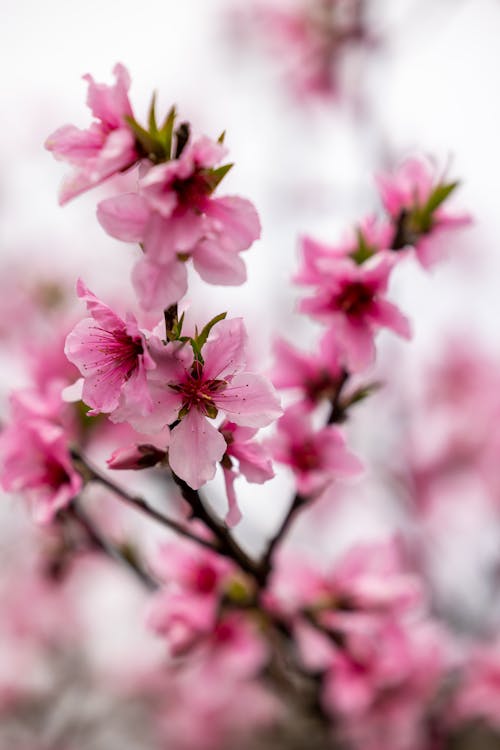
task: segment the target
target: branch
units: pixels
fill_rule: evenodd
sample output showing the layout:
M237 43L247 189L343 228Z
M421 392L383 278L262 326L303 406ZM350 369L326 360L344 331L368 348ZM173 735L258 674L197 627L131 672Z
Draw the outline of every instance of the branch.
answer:
M158 511L140 496L134 496L122 487L106 477L90 464L86 458L76 451L72 450L71 455L76 467L87 481L95 481L101 484L111 491L124 502L162 525L191 540L203 546L213 550L218 551L218 547L212 541L199 537L183 525Z
M219 521L203 503L198 492L190 487L172 471L172 476L182 495L191 508L194 517L202 521L213 533L219 543L216 549L218 553L231 559L238 564L240 568L254 578L259 585L264 585L265 581L262 577L262 570L260 565L248 555L240 546L231 533L227 526Z
M128 567L147 588L153 591L158 588L158 583L151 577L147 571L142 568L138 561L131 556L124 553L117 547L108 541L99 531L92 520L86 513L75 498L68 510L68 514L76 520L84 530L95 548L100 550L110 558Z

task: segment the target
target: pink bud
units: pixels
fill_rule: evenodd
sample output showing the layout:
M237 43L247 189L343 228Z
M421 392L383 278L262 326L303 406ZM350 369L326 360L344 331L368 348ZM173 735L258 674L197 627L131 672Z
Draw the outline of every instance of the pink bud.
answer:
M117 449L107 461L108 467L115 470L139 470L152 467L164 459L167 453L151 444L141 444L139 445L133 445Z

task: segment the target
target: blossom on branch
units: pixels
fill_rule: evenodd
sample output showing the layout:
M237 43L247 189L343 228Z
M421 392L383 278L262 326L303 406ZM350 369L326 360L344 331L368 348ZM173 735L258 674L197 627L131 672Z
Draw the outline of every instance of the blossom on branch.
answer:
M271 450L275 460L290 467L294 474L298 493L305 496L320 494L335 478L355 476L362 470L362 463L346 449L344 437L336 426L328 426L318 430L313 429L309 413L299 405L287 410L277 423L277 433L270 441Z
M410 338L411 332L409 321L397 308L385 298L391 271L398 261L397 255L383 250L361 264L349 257L341 257L321 251L314 252L314 246L307 242L303 268L296 278L297 282L315 286L315 295L301 301L298 309L313 316L328 326L327 339L340 348L348 370L355 372L365 369L375 360L374 336L380 328L389 328L402 337Z
M46 141L45 146L58 159L67 161L76 168L76 172L64 181L59 197L60 205L64 203L134 164L140 158L135 146L135 138L125 119L132 116L132 110L128 97L130 78L126 68L121 64L117 64L113 71L117 82L112 86L96 83L90 74L83 77L88 83L87 103L95 119L87 130L81 130L72 125L65 125L54 132Z
M433 164L427 160L415 158L408 158L400 164L392 174L379 174L376 178L383 206L396 224L391 244L391 249L400 250L408 246L414 247L418 259L424 268L432 266L443 257L445 250L445 240L449 244L449 231L471 224L471 217L464 213L452 213L443 205L458 186L458 182L448 182L438 175Z
M139 192L120 195L100 202L97 214L101 225L111 236L124 241L141 243L144 253L133 270L133 283L143 308L148 310L163 309L177 302L187 292L187 274L186 261L192 259L194 267L206 282L227 285L240 285L246 280L245 264L238 254L248 248L260 235L260 222L254 206L247 200L234 196L214 198L213 193L231 165L215 168L227 153L221 143L202 137L186 144L179 157L153 167L139 181Z
M84 379L83 383L82 400L92 408L91 415L101 412L111 413L122 403L133 404L135 410L145 412L151 409L151 402L146 383L146 372L155 366L148 352L145 336L141 332L134 317L128 314L126 321L118 317L108 306L103 303L79 280L77 286L78 296L85 301L91 316L80 321L66 338L65 353L69 360L78 367Z
M267 426L281 415L278 396L271 384L264 376L245 371L245 353L247 338L242 319L219 321L199 352L196 339L170 342L166 344L156 341L150 342L150 352L156 367L148 371L147 382L153 408L149 414L125 417L140 432L157 432L171 425L168 459L171 469L192 488L198 489L215 475L216 466L226 453L227 443L220 431L209 420L215 419L221 410L231 422L241 426L255 428ZM120 414L114 414L115 421L121 419Z

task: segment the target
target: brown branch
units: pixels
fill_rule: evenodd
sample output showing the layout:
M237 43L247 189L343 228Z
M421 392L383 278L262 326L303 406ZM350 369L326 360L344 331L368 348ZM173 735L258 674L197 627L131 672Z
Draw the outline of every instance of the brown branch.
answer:
M94 522L83 509L77 499L74 499L71 504L68 510L68 515L74 519L82 527L93 546L112 559L126 566L133 572L143 585L154 592L158 587L158 583L140 564L135 558L125 553L107 539L101 533L97 528Z
M211 541L198 536L192 532L182 524L158 511L152 506L142 497L133 495L119 485L115 483L102 474L94 467L77 451L73 450L71 454L76 467L87 481L96 481L110 490L118 497L128 505L141 512L157 522L182 536L187 538L205 547L218 551L218 547Z
M214 535L218 543L216 549L218 553L231 559L246 573L253 577L259 585L263 585L261 566L243 550L235 539L226 525L220 522L203 503L198 492L190 487L185 481L172 472L172 477L192 511L193 517L199 519Z

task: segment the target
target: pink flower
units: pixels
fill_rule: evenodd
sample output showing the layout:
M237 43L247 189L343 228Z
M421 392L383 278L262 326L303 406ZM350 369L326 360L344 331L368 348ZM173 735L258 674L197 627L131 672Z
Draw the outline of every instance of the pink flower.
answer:
M226 451L222 460L222 464L229 509L225 520L227 525L231 527L237 524L241 519L241 513L237 503L234 487L234 482L239 475L243 475L249 482L261 484L274 477L274 473L271 461L264 447L253 440L257 430L253 428L239 426L233 422L225 421L219 428L227 444ZM232 459L237 459L239 470L236 470Z
M306 259L306 267L296 279L300 282L316 286L316 296L301 301L299 310L310 314L329 326L326 340L340 347L348 369L355 372L364 369L372 363L375 357L374 336L379 328L388 328L408 339L411 334L409 321L398 309L384 297L392 269L397 261L397 255L382 251L359 266L353 259L323 254L314 261Z
M449 240L447 232L471 223L470 215L450 213L443 205L458 183L446 183L443 178L436 174L435 166L425 159L409 158L400 164L393 174L379 174L376 179L384 207L397 224L391 247L398 250L406 246L413 246L420 262L424 268L428 268L442 258Z
M145 310L163 309L178 301L187 291L187 271L185 263L190 258L201 277L210 284L239 285L246 280L246 268L238 253L247 249L260 235L260 223L255 209L250 202L238 197L213 198L213 194L219 179L215 166L227 153L223 146L204 137L186 145L179 158L151 168L139 182L139 194L125 194L101 202L98 207L98 220L110 235L124 241L141 243L145 252L133 271L133 282L142 306Z
M232 562L206 549L185 543L175 543L163 546L155 566L156 571L167 584L152 600L148 617L148 625L160 635L166 638L172 654L179 654L192 647L212 632L216 624L219 605L223 591L234 571Z
M319 353L307 354L299 351L282 339L276 341L274 346L275 364L272 375L273 384L280 389L296 389L302 392L304 406L312 407L322 399L331 397L335 392L343 372L340 358L341 350L337 344L321 340Z
M344 87L343 78L344 59L350 48L362 42L366 35L359 1L325 2L321 0L304 0L289 4L289 9L282 3L260 3L257 8L256 18L271 46L271 50L282 66L290 87L299 98L339 98Z
M300 405L288 409L278 422L278 432L270 441L273 457L279 462L289 466L294 473L298 493L304 495L316 494L322 491L337 477L348 477L358 474L362 468L360 461L346 449L344 437L336 426L328 426L316 431L312 426L309 415Z
M445 656L441 634L428 622L413 623L384 618L370 618L358 623L358 627L349 634L342 648L334 649L332 662L324 680L323 705L331 715L342 722L344 732L350 738L349 746L374 750L384 747L390 747L396 750L415 750L424 746L423 741L424 721L441 685L445 663Z
M135 318L130 314L125 322L102 302L79 280L77 286L78 295L85 301L91 316L79 322L66 339L65 353L69 360L77 366L84 378L82 400L92 408L91 414L102 412L110 413L117 409L120 404L134 405L135 410L143 413L151 408L151 402L146 383L146 371L154 367L154 363L148 352L145 337L140 331Z
M65 181L60 192L59 203L63 204L83 192L99 184L109 177L133 165L140 158L135 147L135 139L124 118L133 115L127 92L130 86L129 74L123 65L117 64L113 70L116 80L114 85L97 84L89 74L83 77L89 83L87 103L96 121L86 130L81 130L71 125L62 126L48 138L45 145L48 150L52 151L57 159L67 161L76 167L76 173Z
M25 493L33 509L36 520L41 523L49 523L60 509L68 506L70 502L82 489L83 483L81 475L74 470L68 451L66 435L60 427L43 420L19 421L12 422L0 435L0 451L2 455L2 464L1 485L7 491Z
M221 432L208 421L223 411L231 421L238 425L257 428L268 425L281 414L278 397L270 383L262 376L245 371L246 333L241 318L219 322L203 348L203 362L196 358L188 346L173 342L166 345L159 343L152 344L150 350L157 367L148 373L148 385L154 407L150 415L133 417L129 421L140 431L157 431L180 420L170 432L169 463L173 471L196 490L214 476L217 464L226 452L227 444Z
M108 467L115 470L140 470L154 466L163 460L166 456L166 452L151 444L136 444L125 447L115 450L107 461Z

